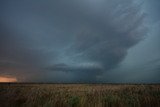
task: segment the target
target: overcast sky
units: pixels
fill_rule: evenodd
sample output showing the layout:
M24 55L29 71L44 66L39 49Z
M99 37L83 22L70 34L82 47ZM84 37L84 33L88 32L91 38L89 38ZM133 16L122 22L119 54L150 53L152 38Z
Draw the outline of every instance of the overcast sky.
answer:
M87 82L109 82L124 83L128 82L141 83L160 83L160 29L160 16L159 12L160 8L160 0L68 0L2 0L0 2L0 76L9 76L17 78L19 82Z

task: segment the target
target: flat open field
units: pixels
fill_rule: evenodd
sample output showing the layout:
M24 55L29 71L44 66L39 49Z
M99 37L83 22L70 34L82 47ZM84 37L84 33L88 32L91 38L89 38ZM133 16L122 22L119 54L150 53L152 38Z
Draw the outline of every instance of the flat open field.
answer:
M0 84L0 107L160 107L160 85L141 85L109 84Z

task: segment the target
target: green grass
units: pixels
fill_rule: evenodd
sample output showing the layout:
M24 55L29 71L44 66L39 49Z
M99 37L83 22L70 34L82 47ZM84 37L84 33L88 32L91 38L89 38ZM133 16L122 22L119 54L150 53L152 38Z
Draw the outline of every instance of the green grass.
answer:
M119 85L110 85L105 84L101 85L95 84L96 85L86 84L0 84L0 107L160 107L160 85Z

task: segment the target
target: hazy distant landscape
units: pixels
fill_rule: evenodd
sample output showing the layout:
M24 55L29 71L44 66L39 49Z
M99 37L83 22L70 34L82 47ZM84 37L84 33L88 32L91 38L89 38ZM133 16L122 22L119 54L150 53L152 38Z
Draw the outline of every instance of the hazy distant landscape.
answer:
M0 84L0 103L1 107L160 107L160 85L145 85L113 84L21 84L8 84L3 83L5 84Z

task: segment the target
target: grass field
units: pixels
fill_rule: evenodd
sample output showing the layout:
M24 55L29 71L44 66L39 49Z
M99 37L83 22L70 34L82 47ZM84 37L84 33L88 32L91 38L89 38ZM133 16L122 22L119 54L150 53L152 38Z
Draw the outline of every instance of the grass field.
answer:
M0 107L160 107L160 85L140 85L110 84L0 84Z

